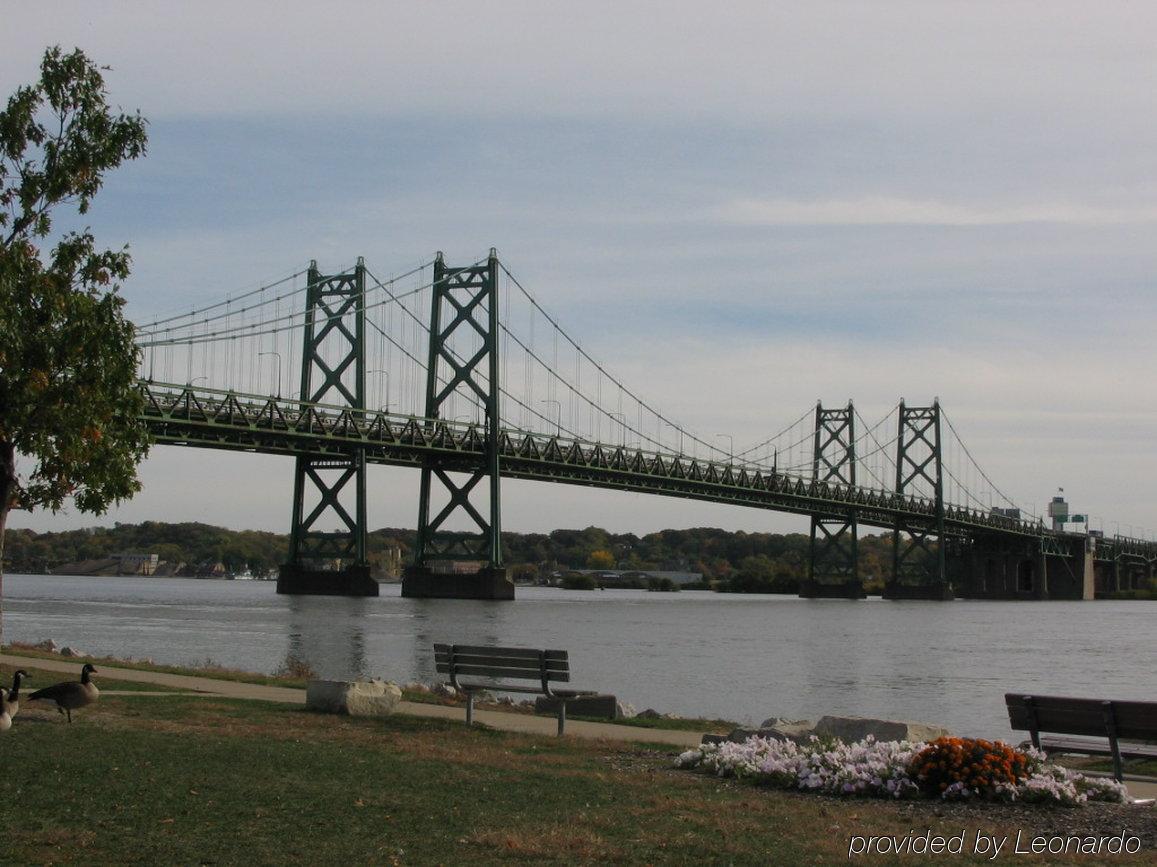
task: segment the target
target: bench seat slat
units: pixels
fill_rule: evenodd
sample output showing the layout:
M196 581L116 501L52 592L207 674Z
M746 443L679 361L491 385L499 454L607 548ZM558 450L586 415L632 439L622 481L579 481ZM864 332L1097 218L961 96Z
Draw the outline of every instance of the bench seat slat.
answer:
M1112 755L1112 751L1106 742L1099 742L1076 738L1057 736L1041 736L1041 747L1047 752L1070 752L1097 755ZM1119 742L1119 750L1122 757L1135 758L1157 758L1157 745Z

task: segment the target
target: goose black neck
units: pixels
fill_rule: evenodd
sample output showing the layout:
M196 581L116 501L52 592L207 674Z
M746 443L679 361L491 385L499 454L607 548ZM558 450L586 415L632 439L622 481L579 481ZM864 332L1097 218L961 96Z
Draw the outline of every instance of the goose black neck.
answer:
M90 682L90 670L86 668L82 670L81 683L86 684Z
M21 673L15 673L13 680L13 685L9 695L9 700L17 700L18 698L22 677Z

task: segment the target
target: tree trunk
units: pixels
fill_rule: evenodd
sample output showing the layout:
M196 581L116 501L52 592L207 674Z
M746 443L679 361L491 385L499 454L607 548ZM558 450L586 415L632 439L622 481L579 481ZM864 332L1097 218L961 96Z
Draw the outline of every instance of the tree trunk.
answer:
M3 558L6 523L16 486L15 461L15 450L13 444L6 442L0 442L0 645L3 645Z

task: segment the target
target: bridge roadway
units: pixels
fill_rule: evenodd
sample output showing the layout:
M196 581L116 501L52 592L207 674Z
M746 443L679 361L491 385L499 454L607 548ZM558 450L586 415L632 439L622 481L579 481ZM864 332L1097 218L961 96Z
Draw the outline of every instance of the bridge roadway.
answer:
M362 448L369 463L420 468L425 459L436 456L445 471L475 472L484 463L485 429L478 424L405 416L144 380L139 383L145 402L142 415L157 443L259 453L341 459ZM706 462L683 455L642 450L503 427L500 437L500 468L501 476L679 497L837 519L855 513L860 523L890 529L900 520L909 527L935 532L938 506L934 500L870 489L817 482L750 464ZM1068 537L1037 524L944 503L944 534L964 538L978 533L1062 543ZM1115 537L1098 546L1098 560L1130 553L1153 560L1155 545L1139 540Z

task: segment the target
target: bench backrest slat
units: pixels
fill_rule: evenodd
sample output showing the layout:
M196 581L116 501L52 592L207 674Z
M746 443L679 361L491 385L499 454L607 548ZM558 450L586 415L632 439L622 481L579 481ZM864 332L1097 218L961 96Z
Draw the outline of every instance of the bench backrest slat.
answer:
M569 682L569 664L566 651L556 650L541 651L524 648L508 648L435 644L436 671L441 674L453 673L457 675L542 681Z
M1107 736L1103 700L1098 699L1046 696L1031 696L1038 731L1103 737ZM1115 718L1117 738L1149 740L1157 737L1157 702L1113 701L1112 705ZM1022 693L1007 693L1005 697L1011 729L1024 731L1030 730L1030 713Z
M502 653L500 648L496 648L487 653L469 653L456 649L454 658L456 663L462 664L504 666L521 667L539 667L540 659L537 653L534 657L510 656ZM564 656L560 660L557 656L549 655L544 655L544 659L547 669L566 670L568 666L568 660ZM449 650L444 652L436 651L435 656L436 661L449 661Z
M506 658L538 660L540 654L544 654L547 659L562 660L567 660L567 650L547 650L543 651L531 648L458 645L434 644L435 653L444 651L448 653L452 646L458 656L479 655L501 656Z
M455 676L484 677L507 679L541 681L543 676L540 669L495 667L464 665L454 665L454 672ZM569 682L569 672L548 672L545 678L550 682ZM437 673L442 674L450 674L450 665L436 665Z

